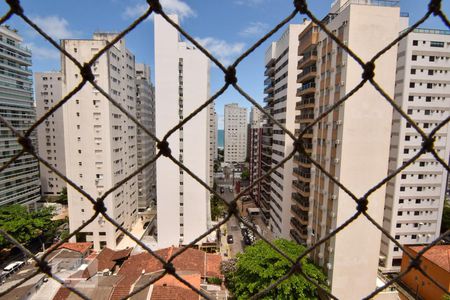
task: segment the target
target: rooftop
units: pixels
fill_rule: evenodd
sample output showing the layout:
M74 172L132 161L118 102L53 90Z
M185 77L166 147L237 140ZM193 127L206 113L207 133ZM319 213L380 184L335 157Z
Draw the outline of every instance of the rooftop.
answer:
M423 257L427 259L444 270L450 273L450 245L435 245L424 253ZM408 249L415 254L416 254L422 250L425 246L406 246L406 249Z
M84 254L85 253L94 246L92 242L83 242L81 243L65 243L61 245L58 249L66 249L82 253Z

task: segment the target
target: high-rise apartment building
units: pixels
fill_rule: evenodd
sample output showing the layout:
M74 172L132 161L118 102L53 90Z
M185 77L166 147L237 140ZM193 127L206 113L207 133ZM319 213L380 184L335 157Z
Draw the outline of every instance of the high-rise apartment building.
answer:
M287 129L294 133L295 125L295 108L297 100L297 85L298 41L299 33L310 23L306 22L302 24L291 24L278 41L274 43L267 49L265 58L266 72L265 88L267 107L267 112ZM262 184L262 210L267 215L266 207L270 205L270 216L269 227L275 236L289 238L291 210L292 179L293 160L291 159L271 174ZM268 147L263 154L262 161L263 174L272 167L277 164L293 150L293 141L280 127L267 120L263 130L263 148Z
M0 26L0 115L22 134L34 123L36 118L33 98L32 81L32 71L28 68L32 65L31 56L31 51L22 45L22 38L17 32L6 26ZM40 186L38 161L26 152L0 173L0 206L10 204L20 203L35 207L35 203L40 199ZM17 143L17 137L0 121L0 165L5 164L23 148ZM34 133L30 138L36 147L36 137Z
M37 129L38 141L38 149L40 156L47 160L47 162L63 174L65 174L66 169L65 164L64 134L63 111L64 109L60 108L46 119ZM35 82L35 89L36 111L38 119L50 110L50 109L62 99L62 76L61 72L39 72L34 74ZM53 197L59 195L66 186L65 181L61 179L58 175L44 165L40 163L40 171L42 195L45 197Z
M155 63L156 113L156 132L158 137L162 137L172 128L207 100L209 96L209 60L194 46L182 41L178 31L168 23L160 16L155 16ZM163 248L173 245L186 244L192 241L207 230L210 217L210 211L209 192L189 175L167 158L161 157L157 162L157 213L158 247ZM212 119L211 114L212 107L204 109L182 127L171 135L168 140L172 155L181 162L206 183L212 182L210 131ZM170 16L174 21L178 23L178 16Z
M317 67L316 69L317 57L318 27L315 23L311 23L299 34L299 41L298 54L300 58L297 65L299 72L297 76L297 83L301 84L297 92L298 100L296 104L297 113L295 120L298 124L295 132L296 138L309 125L314 121L314 113L316 86L315 78L317 74ZM291 237L300 244L306 244L308 239L308 222L310 207L310 199L311 164L306 155L302 153L297 153L294 157L294 166L293 173L294 177L291 209L293 214L290 221L292 228L290 232ZM311 127L302 137L303 145L306 152L311 156L312 148L313 130Z
M217 160L218 158L218 116L216 111L214 111L214 117L213 121L214 127L213 136L211 137L213 142L213 152L214 160Z
M245 162L247 154L247 109L243 107L239 107L238 103L232 103L224 106L224 162L229 163L236 163Z
M262 140L262 130L263 114L256 107L252 107L250 112L249 135L249 173L250 183L252 183L262 176L261 164ZM254 200L258 206L262 205L260 200L261 190L261 185L259 182L254 185L251 194ZM267 214L267 210L263 211ZM270 215L265 216L270 218Z
M63 106L65 156L66 160L66 175L79 185L82 189L95 198L100 196L137 169L137 126L96 89L91 84L87 84ZM132 114L136 115L135 56L126 48L124 39L121 39L93 64L92 69L97 84ZM121 185L104 199L108 214L129 231L137 218L138 206L138 178L134 176ZM105 246L116 249L124 234L99 215L95 220L86 226L76 237L77 241L93 241L95 250ZM87 61L110 42L117 35L112 33L95 33L91 40L61 40L61 46L79 61ZM72 188L68 187L69 225L71 232L86 222L93 214L92 203ZM64 96L75 87L82 79L78 69L65 55L62 60L63 85L62 92Z
M371 86L367 83L347 101L314 125L311 157L356 195L361 196L387 176L392 116L392 106ZM341 299L359 299L366 296L376 288L378 262L381 236L381 232L364 217L359 217L334 237L324 243L314 251L312 258L327 271L332 294ZM399 1L334 1L330 14L322 22L364 61L368 61L377 53L398 36L401 27ZM315 81L316 91L314 102L314 118L318 116L361 82L362 68L323 31L319 31L317 50L317 76ZM316 243L354 215L357 207L355 201L317 168L311 167L311 181L309 185L308 245ZM375 79L389 95L394 96L395 74L397 51L395 47L382 55L376 62ZM378 223L382 225L385 193L384 185L369 196L367 213ZM306 119L311 111L304 108Z
M151 82L151 78L150 69L148 65L136 63L135 67L136 77L135 76L136 88L136 117L141 124L153 134L155 134L155 109L154 88ZM144 169L141 173L137 175L138 181L138 208L139 212L143 212L156 203L156 163L152 163ZM145 132L144 130L137 126L137 166L140 167L153 158L156 153L156 141Z
M450 65L450 31L423 29L417 29L399 42L395 95L395 101L417 124L428 135L439 123L450 115L450 83L449 79ZM402 245L421 245L429 243L437 238L440 234L440 228L447 183L447 173L443 166L435 160L431 153L427 153L422 155L411 165L389 182L386 189L386 200L384 211L383 227ZM423 142L422 138L412 126L398 113L394 112L392 124L391 145L389 161L389 173L394 171L420 151ZM400 271L402 251L383 234L381 247L382 265L387 272ZM450 150L450 123L440 129L435 135L434 147L440 157L447 161Z

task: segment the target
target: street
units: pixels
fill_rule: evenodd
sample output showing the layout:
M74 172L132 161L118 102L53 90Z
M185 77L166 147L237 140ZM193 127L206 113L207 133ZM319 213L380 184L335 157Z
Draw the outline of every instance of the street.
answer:
M243 251L243 239L237 218L233 215L226 225L226 236L222 235L222 253L226 252L230 249L229 257L235 257L236 254ZM218 186L217 188L220 195L229 203L233 200L234 196L234 191L230 192L228 188L224 188L224 192L222 195L220 192L220 187L223 185L232 185L231 180L227 181L223 181L217 182ZM228 244L227 240L227 236L231 234L233 237L233 244Z

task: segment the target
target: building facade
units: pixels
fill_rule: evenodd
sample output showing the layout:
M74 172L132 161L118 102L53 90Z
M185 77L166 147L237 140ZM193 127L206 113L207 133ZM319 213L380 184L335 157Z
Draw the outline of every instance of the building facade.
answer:
M31 51L22 45L23 40L16 30L12 30L6 26L0 26L0 115L12 125L19 132L23 133L35 122L36 118L33 96L32 82L32 71L28 68L32 66ZM41 192L40 188L39 169L38 161L26 152L0 173L0 206L19 203L27 205L33 208L40 197ZM0 164L4 164L22 150L13 132L0 122ZM36 148L36 135L32 134L30 138Z
M77 183L82 189L95 198L100 196L137 169L137 126L96 89L87 83L74 97L63 106L65 157L66 155L66 175ZM93 64L92 69L97 84L132 114L136 114L135 57L125 46L125 42L122 38ZM129 231L137 219L138 205L138 178L134 176L121 185L104 199L108 214ZM98 216L95 220L85 227L76 237L77 241L93 241L95 250L106 246L116 250L124 234L102 217ZM91 40L62 40L61 45L79 61L87 61L115 37L114 33L95 33ZM86 222L93 215L92 204L74 189L68 187L69 225L71 232ZM78 69L67 57L62 57L63 86L62 91L64 95L73 89L82 79Z
M297 113L294 120L298 124L295 133L296 137L303 133L302 140L305 151L311 156L312 150L313 128L308 129L306 132L302 132L314 121L314 113L316 86L315 79L317 72L317 54L318 28L316 24L311 23L299 34L299 39L298 54L300 58L297 67L299 71L297 78L297 82L301 85L297 91L298 100L296 104ZM293 187L291 212L292 211L290 235L297 242L306 246L308 238L308 223L310 207L310 199L311 163L304 153L297 153L294 157L294 167L293 172L294 180L292 183Z
M224 162L229 163L240 163L246 161L247 151L247 109L242 107L235 103L224 105Z
M335 109L314 126L311 157L356 195L363 195L387 175L392 117L392 107L371 85L365 85L347 101ZM324 243L313 252L312 259L327 271L332 294L341 299L359 299L367 295L376 288L376 283L381 232L364 217L359 217L338 234ZM330 13L323 21L329 30L333 32L364 61L368 61L379 51L398 36L401 26L400 9L397 2L335 1ZM319 31L317 50L317 75L315 83L314 116L316 118L361 82L362 68L323 31ZM308 245L314 244L352 217L357 212L355 201L317 168L311 167L311 181L309 186ZM395 47L385 53L377 60L375 79L389 95L394 96L395 74L397 51ZM367 213L381 225L383 218L385 187L382 186L370 195Z
M395 97L396 102L417 124L428 135L443 120L450 116L450 82L448 72L450 72L450 31L446 31L423 29L417 29L399 43ZM447 172L440 163L436 161L430 152L422 155L411 165L389 182L387 186L384 213L383 227L401 244L410 245L420 245L429 243L440 235L441 221L446 192ZM392 124L391 145L389 164L389 174L400 167L420 151L423 141L420 135L401 115L394 111ZM400 270L402 258L402 251L389 239L383 236L381 246L382 266L386 272L394 272ZM443 158L448 158L450 150L450 125L446 124L435 135L434 146L438 155Z
M144 64L137 63L135 67L136 75L135 79L136 83L136 117L140 123L155 136L155 109L154 88L151 82L151 78L150 67ZM139 212L143 212L156 204L156 163L152 163L143 170L138 176L138 208ZM153 158L156 153L156 141L145 132L144 130L137 126L137 166L140 167Z
M257 180L258 178L262 176L261 164L262 146L262 130L263 114L256 107L252 107L250 112L249 135L249 146L248 144L249 152L249 174L250 184ZM260 197L261 193L261 186L260 181L253 186L251 193L252 197L258 206L262 206Z
M39 155L44 158L55 168L64 175L66 170L65 164L64 133L63 110L60 108L55 112L37 128L37 132L39 144L38 147ZM62 76L61 72L40 72L34 74L35 82L35 90L36 112L38 118L44 115L50 109L62 99ZM45 197L52 197L60 195L63 189L66 188L66 183L58 176L44 165L40 163L40 172L42 195Z
M291 24L277 42L273 43L266 51L265 63L266 67L265 94L267 94L266 100L267 104L266 108L267 112L287 129L293 133L295 129L295 108L297 100L297 73L299 34L310 23L306 22L302 24ZM270 209L270 221L265 217L270 229L276 237L289 238L291 212L292 185L293 177L292 172L294 160L290 159L284 165L273 172L262 184L262 213L268 216L266 208ZM282 160L293 151L293 140L277 125L267 119L263 127L263 149L262 164L263 174Z
M160 16L155 16L155 51L156 125L156 132L158 137L163 137L167 132L208 99L209 95L209 63L207 58L195 47L181 40L179 33ZM174 245L186 244L192 241L207 230L210 217L210 209L209 192L184 171L170 160L163 157L157 160L157 211L158 247L162 248ZM212 170L210 137L211 119L211 107L204 109L182 127L171 135L168 140L172 155L206 183L212 182ZM170 16L174 21L178 23L178 16Z

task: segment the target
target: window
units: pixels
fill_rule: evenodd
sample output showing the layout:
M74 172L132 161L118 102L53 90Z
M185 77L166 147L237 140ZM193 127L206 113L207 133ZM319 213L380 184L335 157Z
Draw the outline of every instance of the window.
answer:
M411 235L412 240L413 239L416 239L418 237L416 236L418 235L415 234Z
M414 74L412 75L416 74L416 69L411 69L411 74Z
M426 102L431 102L431 96L427 96L426 98Z
M409 149L404 149L404 154L408 154L409 153ZM402 174L402 176L403 176L403 175ZM406 176L406 175L405 174L405 176Z
M392 266L398 267L402 265L401 264L402 259L400 258L394 258L396 259L392 259Z
M399 199L399 204L400 204L404 203L404 199Z
M430 62L434 62L435 61L435 57L433 56L429 56L429 60Z
M395 239L397 240L401 237L399 235L395 235Z
M407 114L411 115L412 113L412 109L408 109L407 112Z
M401 177L401 179L406 179L407 175L406 174L402 174ZM405 150L406 150L406 149L405 148Z
M443 48L444 46L444 42L432 41L430 43L431 48L432 47L438 47Z
M414 82L410 82L410 83L409 87L412 88L416 87L415 86L415 83Z
M433 75L434 73L434 71L432 70L428 70L428 75Z
M403 214L403 212L402 211L398 211L397 214L398 216L402 216Z
M417 61L417 55L412 55L412 61Z
M414 215L417 216L421 213L418 211L414 211Z
M413 101L414 100L414 96L409 96L408 99L409 101Z
M401 228L401 224L399 223L397 223L396 226L396 228Z
M418 40L413 40L413 46L418 46Z
M405 141L410 141L410 136L405 136Z
M427 83L427 89L432 89L432 83Z

